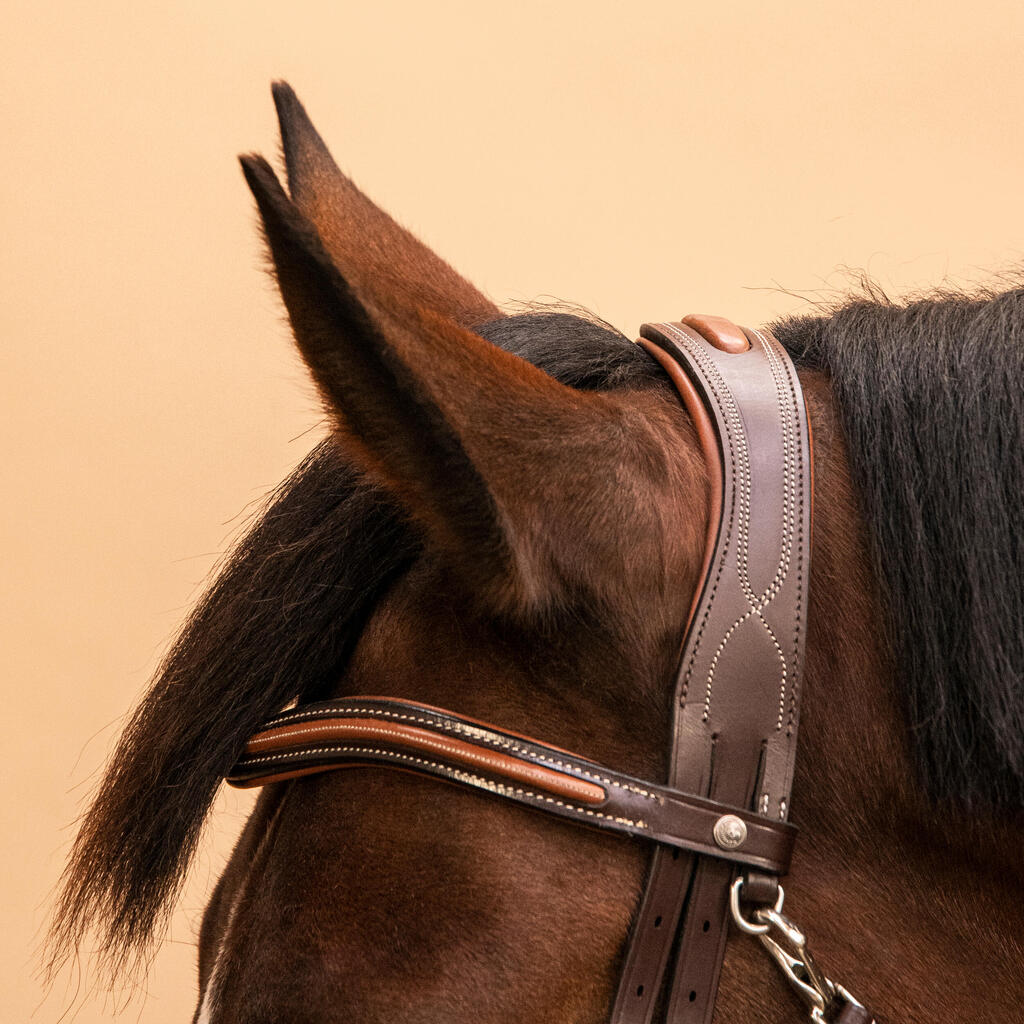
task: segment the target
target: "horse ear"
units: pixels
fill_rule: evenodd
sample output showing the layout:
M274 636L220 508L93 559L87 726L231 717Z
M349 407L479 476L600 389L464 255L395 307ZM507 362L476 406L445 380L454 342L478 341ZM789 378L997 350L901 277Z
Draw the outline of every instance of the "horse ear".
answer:
M499 318L502 314L492 302L362 193L339 169L294 92L286 82L276 82L272 88L280 126L289 189L293 203L315 227L328 253L345 278L364 295L400 302L408 308L423 307L447 316L463 326L473 326Z
M312 225L286 195L269 165L259 157L242 157L243 170L257 202L282 293L299 346L326 403L344 451L369 476L385 486L424 529L428 543L446 550L445 561L479 593L507 612L536 612L570 601L575 593L599 591L605 578L628 582L618 536L637 508L651 505L650 479L665 479L664 463L644 450L643 433L626 422L636 411L610 395L565 387L531 364L430 310L403 310L377 304L341 274ZM581 528L581 522L603 522L604 527Z

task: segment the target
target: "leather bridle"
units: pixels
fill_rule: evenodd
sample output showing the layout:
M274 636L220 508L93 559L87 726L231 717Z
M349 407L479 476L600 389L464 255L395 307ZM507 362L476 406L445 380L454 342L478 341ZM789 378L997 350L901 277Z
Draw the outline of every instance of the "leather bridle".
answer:
M384 764L471 786L570 820L653 841L652 863L625 954L610 1024L650 1024L659 1008L666 1024L710 1024L729 923L759 938L819 1024L871 1024L873 1015L817 967L798 928L782 915L783 893L779 880L787 872L797 829L787 822L795 756L808 599L812 498L811 438L799 380L786 351L768 331L743 329L719 317L691 316L678 323L645 324L639 342L667 371L696 427L711 478L711 515L701 580L691 610L673 696L668 776L666 784L638 780L559 748L436 707L383 697L350 697L311 704L280 714L260 728L227 779L233 786L252 787L345 766Z

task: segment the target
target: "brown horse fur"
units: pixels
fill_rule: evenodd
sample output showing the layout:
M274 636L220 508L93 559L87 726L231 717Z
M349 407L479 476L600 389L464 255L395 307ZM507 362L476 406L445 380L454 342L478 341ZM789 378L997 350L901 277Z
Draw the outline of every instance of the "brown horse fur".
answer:
M291 196L259 158L243 158L299 347L324 398L335 430L243 547L194 618L129 730L76 846L54 934L59 956L98 920L114 967L146 945L183 872L217 783L261 718L294 699L362 693L396 696L448 707L573 750L641 777L662 777L674 663L701 560L707 510L706 480L692 425L651 359L598 324L570 316L499 318L491 303L376 208L337 170L289 88L276 86ZM329 773L265 789L207 909L200 938L200 1019L221 1022L599 1022L606 1019L649 854L645 845L567 824L494 798L381 768ZM1024 828L1018 802L980 798L981 788L938 800L917 772L919 738L904 710L900 664L844 439L849 434L821 353L801 370L815 437L816 506L804 711L792 813L802 832L787 887L786 911L808 929L821 964L888 1022L1006 1021L1024 1005L1024 902L1019 870ZM729 942L715 1021L758 1024L799 1020L804 1012L754 940L734 933ZM255 633L277 592L287 594L273 632ZM810 322L781 330L791 348L809 350ZM251 653L265 639L282 649ZM376 582L353 580L351 565Z

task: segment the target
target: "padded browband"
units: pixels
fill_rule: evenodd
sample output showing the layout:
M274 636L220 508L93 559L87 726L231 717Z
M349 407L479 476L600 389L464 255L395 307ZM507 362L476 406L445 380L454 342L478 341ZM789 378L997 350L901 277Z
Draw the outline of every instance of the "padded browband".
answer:
M383 765L405 769L478 788L589 825L651 839L667 846L721 858L775 873L786 872L796 831L793 826L634 778L554 747L427 705L381 697L353 697L313 704L272 718L248 743L244 755L227 779L235 787L249 787L347 766ZM714 836L715 825L725 814L741 818L747 830L747 840L737 849L721 849Z
M290 710L271 720L251 740L227 780L234 786L254 786L347 766L383 764L470 786L582 823L655 841L648 880L625 953L611 1024L648 1024L661 1006L666 1024L706 1024L711 1020L725 943L731 882L742 872L745 892L771 904L789 862L795 831L787 820L796 744L806 616L812 494L810 435L799 382L787 354L767 331L750 331L717 317L688 317L680 323L644 324L640 344L666 369L693 420L708 465L711 509L703 570L690 614L673 693L671 746L667 784L637 780L566 751L438 708L382 697L350 697ZM673 947L677 963L664 984Z

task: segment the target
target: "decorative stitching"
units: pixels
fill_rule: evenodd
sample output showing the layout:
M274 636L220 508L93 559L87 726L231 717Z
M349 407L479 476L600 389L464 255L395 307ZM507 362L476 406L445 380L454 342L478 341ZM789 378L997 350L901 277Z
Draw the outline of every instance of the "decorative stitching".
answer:
M462 782L503 796L543 802L589 817L601 819L645 831L650 831L649 825L641 819L635 820L606 814L537 793L524 788L507 786L468 772L434 761L381 748L356 747L345 745L327 748L312 748L256 758L245 758L240 763L247 768L262 764L316 754L337 753L361 754L401 761L437 770Z
M804 543L805 486L804 445L800 443L805 425L801 419L801 409L795 377L795 370L776 340L757 330L755 332L762 344L773 368L778 364L787 383L790 400L788 410L792 417L792 426L798 471L796 480L797 500L796 519L797 547L796 575L792 645L794 673L789 695L789 711L786 727L786 741L788 748L792 750L799 703L801 676L800 654L805 586ZM792 776L792 759L790 755L782 790L788 793ZM778 818L784 821L788 810L788 800L784 797L779 801ZM786 693L780 689L780 716L776 730L780 731ZM768 794L764 793L765 814L767 812Z
M797 486L802 491L802 471L795 487L793 477L793 456L795 451L799 454L800 449L796 442L795 433L798 408L791 378L786 370L791 402L787 403L782 400L784 388L783 372L785 365L774 348L758 329L754 333L762 344L775 383L783 435L783 520L786 526L783 539L785 570L783 580L788 577L794 531L794 510ZM770 633L783 666L783 676L780 687L779 708L776 731L781 730L785 709L785 702L788 679L787 665L776 636ZM796 635L793 656L795 670L798 658L798 639ZM797 596L798 605L802 575L798 565ZM799 525L802 532L802 513ZM802 547L798 556L802 560ZM792 682L795 689L796 678Z
M805 489L804 445L797 445L799 467L799 506L797 516L798 548L797 578L793 638L794 664L799 671L799 655L802 630L805 586L804 545ZM800 672L796 671L790 697L786 736L787 742L791 750L794 740L799 706ZM797 423L796 429L801 435L806 425L800 422L800 404L797 397L798 385L794 380L795 370L788 359L782 358L781 362L784 368ZM779 819L785 819L789 804L784 797L779 803ZM790 759L784 789L788 792L792 776L792 760ZM781 350L776 341L771 348Z
M783 497L782 520L786 528L781 539L780 560L771 584L761 596L761 600L770 600L781 587L788 575L792 553L794 500L793 457L795 442L792 422L795 415L795 409L783 402L784 382L781 375L778 356L759 332L754 331L761 343L776 387L776 396L779 402L783 447ZM750 588L745 550L743 572L747 587Z
M656 795L646 789L593 773L572 762L563 761L554 756L536 752L510 739L483 728L441 718L428 718L418 714L398 713L385 708L363 707L347 707L339 710L335 707L278 716L267 723L263 732L295 720L311 721L316 718L350 714L380 717L401 721L411 722L468 736L484 744L512 751L539 764L556 767L568 772L574 772L590 780L639 795L653 801L657 800Z
M732 491L740 495L740 512L736 517L737 551L737 573L749 610L729 627L711 659L706 680L702 721L709 721L715 670L726 645L739 626L753 615L761 622L774 646L781 664L780 704L777 729L781 729L784 712L788 663L777 638L761 612L777 596L788 575L792 548L794 491L792 477L793 436L789 415L793 412L782 400L782 383L778 371L776 353L769 347L760 333L754 332L763 347L773 377L780 408L783 437L783 485L782 532L780 556L773 578L762 594L755 595L749 579L749 534L751 491L752 485L749 456L741 419L733 396L716 366L685 334L670 324L664 324L686 350L701 370L723 416L734 480ZM726 559L727 546L723 546L714 587L706 603L700 629L696 635L686 670L687 688ZM734 516L730 514L728 533L731 534Z
M794 675L790 696L787 726L787 739L792 736L798 706L800 678L799 673L799 655L804 595L804 556L803 533L805 496L804 477L804 448L794 435L794 443L798 465L796 488L798 492L798 507L796 511L797 549L797 574L793 642ZM778 362L785 376L790 396L790 410L793 421L793 433L798 436L802 430L800 422L800 407L793 378L794 370L790 361L779 354L777 342L773 339L769 340L760 330L754 330L774 366Z
M704 609L699 626L694 636L689 660L684 670L679 704L685 705L693 669L722 575L732 538L735 519L735 488L729 490L730 503L728 520L722 535L722 545L714 581L704 605ZM695 348L689 336L670 323L664 323L657 326L677 340L703 369L709 364L703 354ZM736 477L736 455L732 436L733 424L727 415L724 422L732 479ZM708 375L707 384L720 408L725 409L725 404L718 392L715 379ZM707 718L709 697L705 701L704 722ZM724 383L717 374L717 384L724 388Z
M465 758L500 772L500 769L488 763L485 752L475 751L471 748L468 752L458 750L442 737L432 733L431 740L431 745L441 752L445 753L455 758ZM383 726L358 726L354 724L342 724L334 727L338 732L353 731L369 728L376 731L379 738L388 739ZM570 782L575 782L582 786L587 785L583 781L566 772L560 772L561 776ZM288 738L302 734L314 732L312 728L290 730ZM254 742L260 739L256 736Z

